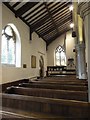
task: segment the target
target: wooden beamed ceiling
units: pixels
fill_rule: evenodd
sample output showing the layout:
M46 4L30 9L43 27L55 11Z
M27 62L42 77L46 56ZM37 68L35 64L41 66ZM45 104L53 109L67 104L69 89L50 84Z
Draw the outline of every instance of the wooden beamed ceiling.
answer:
M48 45L58 37L61 36L61 35L69 30L70 30L70 26L69 26L72 21L72 13L69 9L70 4L71 6L71 1L69 0L66 1L68 2L30 2L31 1L27 2L23 2L23 0L18 0L18 2L12 2L12 0L9 0L9 2L3 2L13 13L14 11L15 17L18 17L25 23L30 27L30 39L32 39L31 34L34 32L36 32L38 35L40 37L45 41L47 45Z

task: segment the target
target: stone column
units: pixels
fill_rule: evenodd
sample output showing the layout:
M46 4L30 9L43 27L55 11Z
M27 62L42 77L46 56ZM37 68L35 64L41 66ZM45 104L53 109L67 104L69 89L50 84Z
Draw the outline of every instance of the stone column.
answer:
M79 6L80 10L79 9L80 13L80 14L84 21L84 25L85 37L86 51L86 55L87 67L88 81L88 99L90 103L90 2L84 2L86 3L82 2L84 3L80 3L80 8Z
M73 20L74 26L73 31L77 32L76 33L76 37L74 37L75 42L75 46L78 42L78 23L77 25L78 21L78 17L77 13L78 7L78 2L76 2L76 0L74 0L73 4L72 2L74 8L72 12ZM80 77L79 76L78 72L78 68L77 55L75 51L75 56L76 70L76 78Z
M85 54L85 44L83 43L78 43L76 46L77 57L78 69L78 78L81 79L87 79L86 68Z

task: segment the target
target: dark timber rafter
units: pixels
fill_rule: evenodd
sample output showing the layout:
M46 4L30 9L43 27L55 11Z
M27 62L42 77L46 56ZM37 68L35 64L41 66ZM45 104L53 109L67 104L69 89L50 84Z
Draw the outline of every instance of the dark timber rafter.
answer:
M29 27L30 31L30 41L32 38L31 39L32 30L30 29L30 25L20 16L18 17L25 23L27 23L25 24ZM4 2L5 5L15 14L16 14L16 11L6 2Z
M31 16L29 17L28 18L27 20L26 18L27 21L31 19L32 18L40 12L44 10L45 8L45 7L41 9L38 11L38 13L37 12ZM32 23L31 20L30 23ZM45 10L45 12L46 12L46 11ZM32 19L32 21L33 21L33 20Z
M24 19L34 12L35 11L41 7L42 7L43 3L41 4L37 7L31 11L23 17Z
M58 22L62 22L63 21L68 17L71 15L69 13L71 12L67 12L66 14L65 12L63 16L63 14L60 15L60 18L58 15L57 20L55 17L54 21ZM46 29L49 25L49 30L51 27L50 28L51 24L51 21L50 21L48 22L47 22L38 28L37 30L42 32L42 30L45 30L45 27ZM65 15L65 19L64 16L64 15ZM46 32L47 31L45 31L45 32Z
M31 28L33 32L39 27L45 23L46 21L50 20L49 15L46 15L46 16L39 20L33 24L32 23Z
M26 18L27 21L34 17L39 13L44 10L45 10L45 8L44 6L43 8L42 8L37 12L31 16L27 19ZM40 15L40 16L44 14L45 13L47 12L45 11ZM38 18L38 17L29 22L32 23L32 21L33 21ZM50 2L49 5L51 4ZM42 3L41 5L43 5ZM38 7L37 8L38 10ZM39 6L39 8L40 8L40 7ZM34 8L34 10L35 10L35 9Z
M39 18L41 19L40 17L43 15L44 15L42 18L45 17L47 12L46 10L40 14L39 16L36 17L30 21L28 22L32 25L33 22ZM29 19L27 19L27 21L30 20L30 18ZM31 16L34 17L34 16ZM45 14L45 15L44 14Z
M67 29L71 28L69 27L70 21L68 21L65 25L64 27L64 25L60 26L59 30L60 36L62 32L62 31L66 29ZM52 31L44 36L43 35L44 38L48 37L48 40L51 36L53 40L53 36L55 36L55 30L52 30ZM52 34L52 36L49 35ZM54 31L54 32L53 33L53 31Z
M70 30L70 29L70 28L63 31L61 32L63 33L56 34L53 38L49 39L48 38L47 46L53 41L61 35L66 32Z
M58 29L58 28L54 21L51 13L45 1L44 4L46 8L51 19L53 24L54 25L57 32L59 32Z
M58 25L58 27L64 23L64 24L68 21L70 20L70 16L68 16L65 20L61 21ZM41 33L41 36L43 36L47 34L53 30L54 29L56 28L54 27L50 28L52 29L47 29L49 30L43 33Z
M22 2L16 2L12 7L14 8Z
M39 3L37 2L28 2L25 4L20 8L16 11L16 17L18 17L22 15L33 7L37 4Z
M38 36L42 38L46 43L46 45L48 45L54 40L65 32L70 29L69 26L70 22L71 24L72 18L72 14L69 10L69 4L70 6L71 2L41 2L42 3L38 2L30 2L31 0L28 2L23 3L21 2L22 0L17 1L19 2L14 2L12 5L10 2L2 3L4 4L14 13L16 17L19 17L27 26L28 24L28 26L30 30L30 41L32 38L32 33L35 32L39 35ZM14 8L18 7L17 8L17 9Z

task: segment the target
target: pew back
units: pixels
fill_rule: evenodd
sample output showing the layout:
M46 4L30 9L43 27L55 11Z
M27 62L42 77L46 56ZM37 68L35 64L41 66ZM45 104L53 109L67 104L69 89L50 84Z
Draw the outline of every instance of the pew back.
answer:
M26 111L29 111L40 112L48 114L60 115L68 117L86 119L87 117L89 120L90 115L89 117L90 107L90 103L86 102L75 101L69 100L56 99L46 98L40 97L28 96L18 95L4 94L3 92L2 97L2 103L3 107L7 107L11 108L18 109Z
M87 89L87 86L78 86L72 85L74 86L68 85L64 85L58 84L54 85L56 84L52 84L46 83L48 84L40 83L21 83L23 84L19 84L19 86L24 87L35 88L39 88L52 89L66 90L80 91L87 91L88 87Z
M11 87L7 88L7 89L6 93L13 94L25 95L32 96L42 97L55 98L62 99L66 99L71 100L69 99L73 100L88 101L88 93L84 91L76 91L78 92L75 91L61 90L45 89L35 88L34 89L32 88L18 87Z

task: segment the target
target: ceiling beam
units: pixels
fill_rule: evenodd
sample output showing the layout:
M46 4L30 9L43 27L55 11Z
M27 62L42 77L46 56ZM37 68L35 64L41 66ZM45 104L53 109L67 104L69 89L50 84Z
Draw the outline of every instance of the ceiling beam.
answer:
M71 5L71 3L67 3L63 5L57 9L53 10L51 10L51 12L53 15L60 11L60 13L59 14L63 12L64 11L64 7L65 8L70 5Z
M58 22L58 21L62 22L63 18L64 20L67 18L67 16L71 16L67 14L67 12L61 16L60 16L60 18L57 17L57 19L54 19L55 20L55 22ZM51 26L51 23L50 23L51 21L50 21L41 26L37 30L43 32L43 28L45 32L45 28L47 28L48 26ZM60 19L59 21L58 19ZM64 18L64 17L66 17ZM49 28L50 29L50 27ZM69 12L70 13L70 12ZM65 16L64 16L65 15ZM58 21L57 21L58 20Z
M34 14L27 19L26 18L27 21L34 17L42 11L45 10L45 5L41 10L40 7L41 6L42 8L43 4L41 4L41 5L35 9L34 9L33 13L35 10L37 11L37 9L40 9L39 11ZM47 12L45 11L42 13L42 15ZM33 20L29 22L32 23L32 21L35 21ZM36 20L38 18L33 18ZM51 4L50 2L49 5ZM40 14L39 16L41 16ZM30 13L29 14L30 16Z
M37 7L31 11L23 17L24 19L30 15L38 9L43 5L43 3L41 4Z
M72 29L68 29L66 30L61 33L57 34L52 38L48 40L47 45L47 46L52 42L59 37L64 33Z
M69 26L70 22L69 20L66 24L65 22L65 25L63 25L58 28L59 30L58 34L59 33L62 33L63 30L71 28ZM52 36L54 36L53 31L56 31L54 30L50 32L51 35L52 33ZM49 36L49 33L48 34L44 36L44 38L48 36Z
M18 17L22 15L33 7L37 4L39 3L37 2L28 2L25 4L17 10L15 16Z
M52 34L51 32L52 35L51 36L49 35L44 37L44 38L49 40L47 42L51 39L58 35L58 33ZM59 34L62 35L65 31L66 30L71 28L69 27L65 28L64 26L64 29L61 30Z
M71 15L67 15L66 17L57 21L56 22L58 26L58 27L63 24L70 20L71 20Z
M56 31L56 29L52 31L48 34L44 36L43 37L48 40L48 39L52 38L57 34L58 34L60 33ZM47 42L48 42L48 41L47 40Z
M39 34L42 36L46 35L47 34L53 30L54 29L56 28L54 27L53 27L49 29L43 33ZM68 17L62 21L58 24L57 25L58 27L64 23L70 20L70 16Z
M42 29L38 31L41 35L45 32L49 30L54 28L54 29L56 28L52 25L49 25L51 26L47 26L44 30L42 27Z
M14 8L22 2L16 2L12 7Z
M37 19L39 19L39 18L41 19L46 16L47 11L46 10L43 12L41 14L35 17L33 16L34 18L32 19L30 18L26 20L29 21L29 24L31 24L32 25L34 23L35 20L37 22L38 20ZM31 20L30 19L31 19ZM37 21L36 20L37 20Z
M8 2L3 2L3 4L5 4L15 15L16 12L9 4ZM30 27L30 25L21 17L19 17L26 25Z
M70 21L69 21L64 25L60 26L59 31L60 32L64 31L63 30L68 28L69 29L70 28L69 24L70 26Z
M29 27L30 31L30 41L32 38L31 33L32 35L32 29L31 29L29 24L20 16L18 17ZM5 5L15 14L16 11L7 3L9 2L4 2Z
M34 12L41 7L42 7L43 3L41 4L30 12L23 17L24 19L30 15ZM50 3L49 2L49 4L50 4ZM44 9L44 8L43 7L43 9ZM37 14L38 14L38 13L37 12Z
M42 17L33 24L30 24L30 26L31 26L33 31L34 31L39 27L42 25L44 25L42 24L46 22L45 21L49 18L49 15L44 16L46 17ZM52 11L52 15L59 11L60 10L64 9L62 8L64 7L68 7L66 6L71 4L72 3L68 3L62 6L58 9L57 9L54 11ZM29 23L33 22L34 18L33 20ZM62 13L62 12L61 11L61 13ZM41 15L40 14L40 16L41 16ZM39 17L39 16L38 15L38 17ZM36 21L36 18L35 19ZM42 22L43 23L41 23L41 22Z
M52 24L50 19L49 21L45 23L41 26L38 28L36 29L39 31L43 30L41 29L43 28L43 29L47 26L49 25L50 26Z
M31 26L33 26L31 23L39 17L41 17L41 15L42 15L46 12L43 13L38 16L31 21L29 22ZM36 24L37 20L35 23L32 24ZM50 4L47 5L47 6L48 7ZM40 18L40 19L44 19L42 18L44 17Z
M42 36L46 39L50 39L52 37L53 39L53 35L54 37L56 33L54 29L52 32L51 30L51 32L44 36ZM68 23L64 26L64 25L59 29L59 33L62 33L63 30L71 28L69 26L70 22L66 22Z
M44 4L50 17L53 24L57 32L58 32L58 28L55 23L51 13L45 1Z
M65 17L69 14L71 13L68 11L66 11L61 14L54 17L54 19L55 21L59 19L63 19Z
M32 15L27 19L26 18L27 21L31 19L37 15L39 14L37 13L39 13L45 9L45 7L39 10L39 11ZM47 12L45 11L42 13L42 15ZM32 21L35 21L33 20L29 22L32 23ZM36 19L35 17L34 19Z
M9 4L8 2L3 2L4 6L5 4L15 15L16 12Z
M32 29L33 32L39 27L45 23L46 21L50 20L49 15L46 15L46 16L41 19L40 19L36 22L34 24L30 25Z

